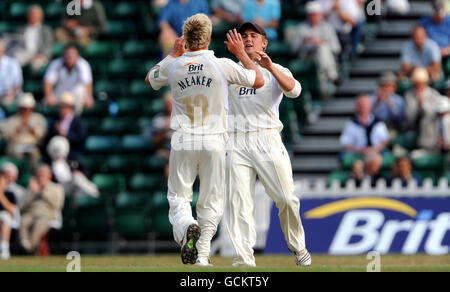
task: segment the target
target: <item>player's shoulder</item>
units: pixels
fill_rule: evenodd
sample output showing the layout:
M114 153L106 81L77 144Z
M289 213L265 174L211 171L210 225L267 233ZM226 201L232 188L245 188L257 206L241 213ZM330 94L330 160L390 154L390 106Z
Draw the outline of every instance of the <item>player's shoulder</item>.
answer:
M217 58L218 62L222 64L233 66L239 66L239 64L232 60L228 58L220 57L222 58Z

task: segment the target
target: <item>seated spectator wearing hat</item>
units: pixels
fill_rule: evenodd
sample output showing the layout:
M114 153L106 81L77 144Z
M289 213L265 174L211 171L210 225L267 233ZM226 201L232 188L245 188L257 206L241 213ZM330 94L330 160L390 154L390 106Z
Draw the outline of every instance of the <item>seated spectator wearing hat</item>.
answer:
M11 57L5 55L6 50L6 46L3 40L1 38L0 41L0 104L6 107L9 106L15 102L17 96L21 93L23 84L23 77L22 70L18 61Z
M319 74L322 86L321 90L323 95L327 95L329 87L329 83L336 83L339 79L339 75L337 65L337 58L341 51L341 46L337 35L333 27L324 20L324 17L322 5L318 2L308 2L306 9L308 16L308 22L300 26L292 43L292 51L302 59L305 58L309 58L315 61L319 66Z
M57 136L50 140L47 149L48 154L51 159L51 167L55 181L63 186L66 194L75 196L87 194L97 199L100 194L97 186L90 181L88 179L82 172L77 169L72 169L71 164L67 159L70 149L69 141L65 137Z
M412 81L415 87L405 95L406 105L406 111L407 129L418 134L419 135L418 144L420 148L434 150L436 145L436 136L438 117L436 110L436 106L442 98L439 92L438 92L429 86L430 79L429 78L428 71L424 68L417 68L412 75Z
M38 113L34 112L35 105L35 101L32 94L26 93L21 96L18 102L19 113L7 119L7 120L3 126L3 134L7 144L7 155L16 158L30 158L33 164L37 163L41 156L39 146L47 131L47 122L44 116Z
M0 172L4 173L7 179L8 183L7 191L14 194L16 203L20 210L23 206L23 203L26 198L26 193L27 195L26 189L21 186L17 184L17 182L19 175L19 171L16 165L12 163L8 162L7 162L2 165Z
M14 221L13 217L16 210L16 203L14 195L10 192L7 191L8 181L6 175L0 171L0 260L8 260L10 257L10 246L9 248L11 233L11 229Z
M47 165L41 165L36 172L36 176L30 179L29 194L25 203L21 219L21 225L19 233L22 245L28 253L32 253L36 251L44 234L48 233L49 227L49 222L56 219L58 215L61 211L64 205L65 196L63 187L52 182L52 173L50 167Z
M51 107L56 106L64 92L70 92L75 96L76 112L80 116L84 108L91 108L94 106L93 91L93 80L91 68L88 62L80 56L79 52L76 46L69 45L65 48L63 57L55 60L50 63L44 78L44 84L45 104Z
M429 37L439 45L442 57L442 58L447 59L450 55L450 18L447 14L443 0L434 0L432 4L433 6L433 15L424 17L421 21L421 25L425 28Z
M403 129L405 121L405 103L403 97L396 94L397 88L397 78L395 74L391 72L387 72L382 74L378 81L379 87L375 93L371 95L372 108L373 108L372 112L377 119L384 122L390 129L397 130Z
M384 122L378 120L372 113L372 108L370 96L364 95L358 97L356 104L356 117L346 125L340 139L341 145L345 147L346 151L354 153L367 155L371 153L380 153L384 151L388 145L390 138L388 130Z
M428 37L426 30L422 26L418 26L413 30L412 39L406 43L403 48L401 58L402 66L402 70L399 77L402 78L410 78L416 68L425 68L428 72L429 76L432 81L436 81L442 77L442 58L441 51L438 44Z
M46 141L49 142L54 136L61 136L68 139L70 146L70 151L67 159L73 164L78 164L76 165L70 165L74 168L81 168L81 157L83 153L85 141L87 136L87 132L85 124L83 120L75 115L75 98L73 94L66 92L61 95L61 99L59 105L59 118L51 123Z

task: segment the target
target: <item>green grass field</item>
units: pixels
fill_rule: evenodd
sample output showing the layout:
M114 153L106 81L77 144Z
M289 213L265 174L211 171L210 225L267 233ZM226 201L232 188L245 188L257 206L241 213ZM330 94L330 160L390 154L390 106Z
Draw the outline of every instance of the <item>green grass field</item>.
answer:
M365 272L369 262L365 256L340 257L320 256L313 256L313 266L309 268L300 268L295 265L293 256L257 256L257 268L235 268L231 267L232 260L215 257L213 259L214 268L203 268L182 265L178 256L170 255L162 255L160 256L107 256L103 257L87 256L81 256L81 272L88 272L300 272ZM410 256L390 255L381 257L382 272L450 272L450 255L436 257L421 255ZM69 260L62 256L54 256L49 258L27 257L14 257L9 261L0 261L0 272L65 272Z

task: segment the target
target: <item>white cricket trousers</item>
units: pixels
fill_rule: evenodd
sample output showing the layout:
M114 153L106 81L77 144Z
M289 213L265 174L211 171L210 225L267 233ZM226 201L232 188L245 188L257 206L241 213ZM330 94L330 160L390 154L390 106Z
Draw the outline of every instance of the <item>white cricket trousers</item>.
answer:
M197 244L197 248L199 257L209 257L211 241L217 230L219 224L223 215L225 188L225 175L226 135L194 136L179 134L175 133L172 139L172 148L169 165L170 167L168 187L168 200L170 205L169 216L169 220L173 227L174 240L182 247L187 229L191 224L198 224L201 229L201 236ZM196 208L197 220L193 219L191 204L193 200L193 185L198 174L200 182L200 190L198 202Z
M272 198L279 210L279 216L282 230L289 248L292 252L303 252L305 248L305 237L300 215L300 201L294 194L294 186L291 162L287 151L277 130L265 130L259 132L239 133L232 134L229 139L227 165L227 191L226 214L228 230L237 254L236 262L243 263L250 266L255 266L254 248L256 241L256 235L254 215L254 198L256 179L257 175L264 187L267 194Z

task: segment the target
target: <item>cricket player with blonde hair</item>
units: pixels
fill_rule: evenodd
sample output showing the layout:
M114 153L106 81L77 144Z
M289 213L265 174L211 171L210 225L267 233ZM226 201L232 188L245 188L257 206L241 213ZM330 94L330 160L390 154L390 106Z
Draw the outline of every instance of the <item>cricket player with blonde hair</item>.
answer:
M253 248L256 242L256 235L254 215L254 195L257 175L265 188L266 192L274 201L278 207L281 224L289 249L295 254L297 266L311 266L311 257L305 246L305 235L300 216L300 205L299 200L294 194L294 184L291 163L288 153L282 141L280 133L284 129L279 117L279 106L283 98L283 94L290 98L296 98L300 96L302 88L300 83L294 79L291 72L278 64L274 64L270 58L265 52L268 42L265 30L257 24L246 22L238 29L244 41L246 52L253 61L258 64L266 83L261 89L251 89L240 83L233 84L229 88L230 99L229 124L230 137L229 141L228 166L228 192L226 208L226 220L230 236L238 257L234 261L233 266L256 266Z
M245 66L239 66L231 60L215 58L213 51L208 50L212 34L212 23L206 14L196 14L185 21L183 28L183 36L176 41L173 52L148 73L146 81L153 89L158 90L165 86L170 86L173 98L173 110L171 118L171 127L175 132L171 141L170 168L168 187L168 200L170 205L169 218L172 225L175 241L182 247L181 254L183 264L195 264L201 266L211 266L209 255L211 241L217 230L218 225L223 215L225 191L225 177L227 132L228 86L232 84L242 84L251 88L261 88L264 84L264 79L261 73L245 52L243 41L237 31L228 33L226 43L229 49ZM193 197L193 184L198 174L200 181L200 194L196 208L198 220L193 219L191 204Z

